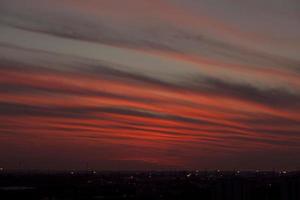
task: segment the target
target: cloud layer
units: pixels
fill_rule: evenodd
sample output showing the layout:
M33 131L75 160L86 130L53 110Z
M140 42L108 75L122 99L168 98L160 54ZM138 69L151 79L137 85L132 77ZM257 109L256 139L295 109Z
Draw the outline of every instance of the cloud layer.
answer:
M11 168L51 168L55 169L82 168L88 163L93 167L104 169L174 169L217 168L232 169L281 168L296 169L300 164L297 156L300 152L300 37L300 5L295 1L270 1L266 4L259 1L240 2L230 1L183 1L138 0L118 1L65 1L33 0L25 2L3 0L0 4L0 139L0 165Z

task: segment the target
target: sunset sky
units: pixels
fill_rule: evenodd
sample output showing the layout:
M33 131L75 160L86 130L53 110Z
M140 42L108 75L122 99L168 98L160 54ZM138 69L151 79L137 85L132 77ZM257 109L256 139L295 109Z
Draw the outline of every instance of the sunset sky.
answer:
M0 167L12 169L83 169L87 167L112 170L153 169L300 169L300 1L294 0L98 0L0 0Z

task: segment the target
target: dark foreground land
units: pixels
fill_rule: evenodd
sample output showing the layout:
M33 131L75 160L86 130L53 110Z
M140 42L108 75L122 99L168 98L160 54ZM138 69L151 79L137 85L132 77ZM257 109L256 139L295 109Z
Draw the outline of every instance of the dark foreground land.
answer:
M82 172L77 172L71 171L62 173L40 173L0 172L0 200L21 199L19 200L28 199L32 200L41 199L104 199L108 199L112 200L117 199L133 199L150 200L155 199L164 200L187 200L191 199L204 200L300 200L300 172L240 172L223 172L219 171L209 172L190 171L178 172L98 172L94 171Z

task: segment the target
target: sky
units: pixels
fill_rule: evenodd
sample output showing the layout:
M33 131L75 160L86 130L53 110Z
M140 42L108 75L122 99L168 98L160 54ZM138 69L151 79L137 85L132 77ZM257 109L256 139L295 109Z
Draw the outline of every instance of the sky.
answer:
M226 169L280 169L294 170L300 167L300 4L298 0L154 0L25 0L0 0L0 167L11 169L84 169L88 168L108 170Z

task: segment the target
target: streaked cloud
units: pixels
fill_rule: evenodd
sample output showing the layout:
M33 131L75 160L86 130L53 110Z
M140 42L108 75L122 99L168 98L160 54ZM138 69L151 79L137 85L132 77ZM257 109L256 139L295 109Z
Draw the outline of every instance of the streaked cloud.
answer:
M9 167L17 167L19 162L26 160L26 167L58 168L83 167L86 161L99 168L117 169L120 162L126 169L204 168L287 168L294 169L300 164L296 157L300 152L300 59L299 16L296 11L300 9L299 4L295 2L270 1L266 4L259 1L244 2L222 1L146 1L128 0L123 7L119 1L42 1L32 0L25 2L3 0L0 4L0 121L0 135L1 141L0 161ZM240 11L247 8L252 14L245 15ZM266 161L257 163L257 157ZM49 164L50 160L59 164ZM58 151L63 152L57 158Z

